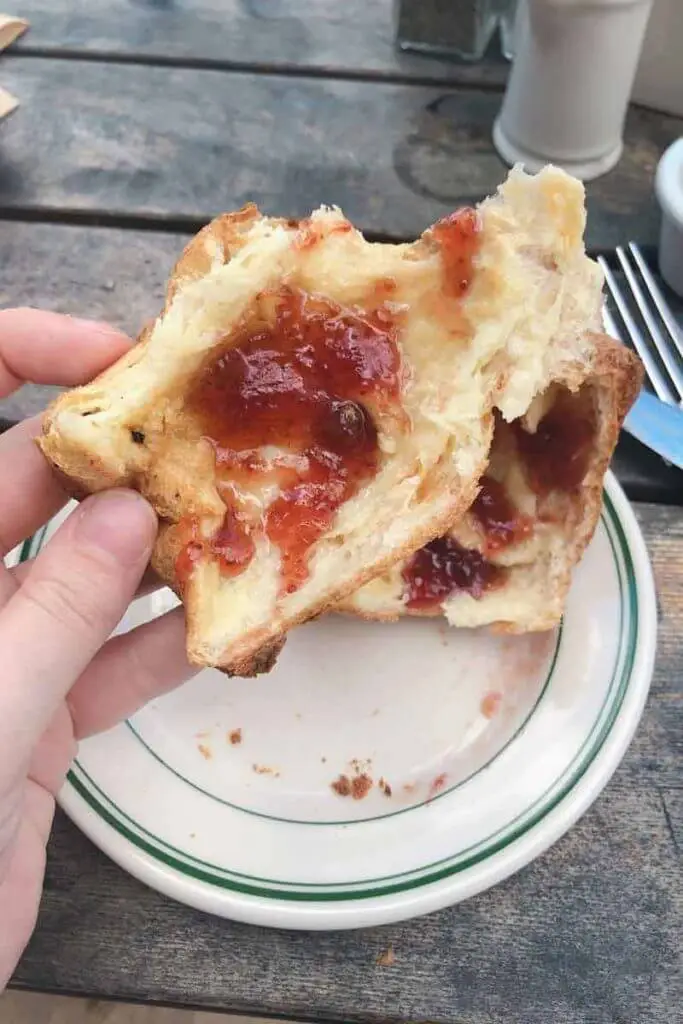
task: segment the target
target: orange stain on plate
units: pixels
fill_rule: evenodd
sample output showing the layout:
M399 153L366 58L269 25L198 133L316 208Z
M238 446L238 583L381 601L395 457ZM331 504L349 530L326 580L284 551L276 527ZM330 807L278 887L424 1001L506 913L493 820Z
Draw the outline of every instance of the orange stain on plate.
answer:
M482 715L488 719L492 719L497 713L500 707L502 700L502 694L497 691L489 691L481 700L480 708Z

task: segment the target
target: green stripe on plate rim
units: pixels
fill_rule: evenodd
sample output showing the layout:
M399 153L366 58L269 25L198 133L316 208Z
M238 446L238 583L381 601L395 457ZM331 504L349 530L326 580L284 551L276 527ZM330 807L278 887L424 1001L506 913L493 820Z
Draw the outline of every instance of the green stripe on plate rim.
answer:
M569 766L531 806L498 831L457 854L396 875L330 884L326 886L261 878L240 873L195 858L152 834L112 802L76 760L68 776L69 784L101 819L141 851L170 868L194 880L247 895L279 900L324 902L365 899L398 893L436 882L479 864L510 845L536 825L559 804L582 778L599 753L621 708L630 680L638 638L638 602L633 563L624 532L609 495L605 493L603 518L618 575L620 598L619 646L612 675L604 701L590 732ZM22 549L21 560L38 550L45 531Z

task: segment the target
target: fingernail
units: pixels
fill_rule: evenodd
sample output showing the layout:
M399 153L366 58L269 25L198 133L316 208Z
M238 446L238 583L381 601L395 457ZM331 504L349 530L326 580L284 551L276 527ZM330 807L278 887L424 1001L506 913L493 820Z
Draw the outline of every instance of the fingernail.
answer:
M153 511L148 503L137 492L125 490L112 490L95 495L87 499L80 507L75 525L75 533L77 541L105 552L121 564L130 566L138 564L149 557L156 533L157 522Z

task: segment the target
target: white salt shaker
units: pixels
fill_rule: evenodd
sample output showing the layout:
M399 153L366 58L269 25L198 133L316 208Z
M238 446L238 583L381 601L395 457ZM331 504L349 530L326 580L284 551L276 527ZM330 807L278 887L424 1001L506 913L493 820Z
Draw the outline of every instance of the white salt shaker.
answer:
M494 126L493 139L498 152L508 164L522 163L530 170L536 170L550 161L586 181L610 170L621 156L623 125L645 31L653 0L521 0L515 27L515 58L501 110Z

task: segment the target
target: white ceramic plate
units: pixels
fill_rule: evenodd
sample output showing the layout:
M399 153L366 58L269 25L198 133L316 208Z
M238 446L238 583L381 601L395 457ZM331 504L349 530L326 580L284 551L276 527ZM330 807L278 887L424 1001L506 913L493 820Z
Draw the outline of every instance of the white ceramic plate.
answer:
M609 477L602 523L575 577L562 627L553 635L507 638L447 629L440 621L408 620L387 626L329 615L294 632L272 674L249 682L209 671L107 733L84 742L59 799L64 810L97 845L127 871L171 897L216 914L261 925L321 929L354 927L393 921L438 909L481 891L521 868L554 842L587 809L612 774L631 739L647 694L655 650L656 603L648 557L635 518L615 480ZM351 778L364 770L377 783L381 776L391 787L390 797L376 784L364 799L338 796L329 785L342 773ZM122 624L124 630L164 610L176 600L166 591L135 603ZM57 520L24 547L22 557L31 557L55 527ZM229 734L241 728L242 742L231 744Z

